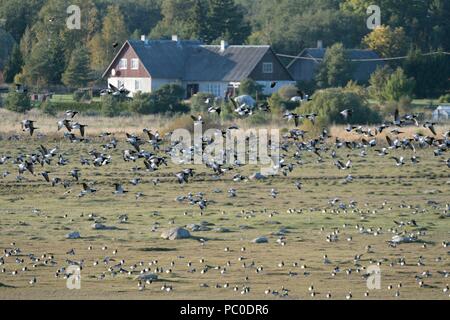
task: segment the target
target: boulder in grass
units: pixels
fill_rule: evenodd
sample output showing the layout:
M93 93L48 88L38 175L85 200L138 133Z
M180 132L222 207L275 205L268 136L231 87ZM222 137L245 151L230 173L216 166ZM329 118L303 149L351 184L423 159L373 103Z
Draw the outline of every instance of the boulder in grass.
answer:
M170 240L185 239L190 238L191 236L188 230L185 229L180 227L175 227L177 228L172 228L163 232L161 235L162 238Z
M262 243L268 243L268 241L267 237L261 236L262 237L258 237L252 240L253 243L261 244Z
M192 224L188 224L190 225L187 225L187 228L193 232L200 231L210 231L211 229L211 228L205 225Z
M404 236L396 235L392 237L391 243L396 244L406 243L410 243L419 242L418 238L408 236Z
M72 233L68 233L66 236L66 239L77 239L81 238L81 236L79 232L70 232Z
M146 274L141 274L136 277L135 280L148 281L154 281L158 280L158 275L154 273L144 273Z

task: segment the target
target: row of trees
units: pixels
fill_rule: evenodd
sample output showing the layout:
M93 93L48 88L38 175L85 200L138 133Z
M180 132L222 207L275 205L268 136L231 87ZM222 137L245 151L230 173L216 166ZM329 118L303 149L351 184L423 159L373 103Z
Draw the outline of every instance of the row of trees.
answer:
M450 0L270 0L108 0L0 0L0 59L5 62L5 75L7 82L18 81L41 87L61 83L71 87L82 87L100 78L102 72L120 47L125 39L138 39L142 33L152 38L164 38L176 34L185 39L200 39L207 43L215 43L220 39L227 39L230 43L271 44L277 52L296 54L306 47L313 47L319 39L328 47L339 42L346 48L369 48L386 57L410 54L407 62L395 61L389 62L393 70L401 66L408 76L414 77L417 83L415 90L416 96L437 95L443 88L448 89L448 73L441 72L443 78L438 81L429 81L438 69L448 72L448 68L439 69L450 63L440 56L424 57L419 53L437 50L450 51L450 27L449 23ZM345 82L348 73L339 74L336 70L322 69L317 80L318 87L332 86ZM367 7L373 4L380 5L382 26L372 31L366 28ZM67 15L66 10L70 5L78 5L81 9L81 30L66 28ZM337 64L341 63L341 57L331 58ZM342 63L339 70L347 71Z

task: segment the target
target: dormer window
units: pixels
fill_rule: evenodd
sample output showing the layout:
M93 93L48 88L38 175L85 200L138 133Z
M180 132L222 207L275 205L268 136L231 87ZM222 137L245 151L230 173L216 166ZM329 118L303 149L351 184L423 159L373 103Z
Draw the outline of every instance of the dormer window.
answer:
M138 70L139 68L139 59L135 58L131 59L131 69L134 70Z
M127 59L123 58L125 59L120 59L119 64L119 66L118 66L120 70L126 70L127 68Z
M262 68L263 73L269 74L273 73L273 63L269 62L265 62L264 64L263 62Z

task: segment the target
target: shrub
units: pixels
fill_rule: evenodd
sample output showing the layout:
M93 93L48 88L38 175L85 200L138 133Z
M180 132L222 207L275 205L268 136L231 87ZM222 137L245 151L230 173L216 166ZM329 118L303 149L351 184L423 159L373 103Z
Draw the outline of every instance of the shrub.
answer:
M439 103L450 103L450 94L444 94L446 95L442 95L439 99Z
M51 101L47 100L42 103L41 102L40 108L42 111L44 113L51 116L56 116L57 112L59 111L57 108Z
M415 86L415 80L412 78L408 78L404 72L402 68L398 68L395 72L391 74L384 87L382 93L383 98L387 101L399 101L403 97L411 97Z
M284 110L292 110L298 107L299 106L299 102L293 102L288 99L287 100L282 97L279 92L275 92L269 99L269 105L271 106L272 112L275 111L281 112Z
M16 90L11 90L8 94L5 101L5 106L8 110L20 113L24 113L32 108L31 102L30 98L27 93L21 93L14 91Z
M141 114L150 114L154 108L155 103L154 98L151 93L145 93L137 92L134 96L132 101L128 102L128 109L129 111Z
M284 101L288 101L293 97L298 96L298 90L299 90L296 86L292 85L288 85L290 86L285 86L279 89L278 92L278 93L280 96Z
M383 91L388 80L392 73L391 69L386 65L382 67L378 66L375 71L374 71L370 77L369 82L370 85L368 90L370 98L380 101L384 101L383 92Z
M102 115L109 117L119 116L121 112L122 112L124 108L121 101L115 97L111 95L107 95L102 97L101 102L101 111Z
M212 102L213 101L215 97L213 94L205 93L198 93L191 97L191 112L198 113L202 113L207 112L208 106L209 105L204 102L209 98Z
M372 124L381 122L381 117L377 112L369 108L368 103L359 94L340 88L331 88L318 91L314 94L311 101L303 105L299 111L301 114L310 113L317 113L320 122L322 120L324 125L328 125L332 123L342 123L340 124L350 123L357 124L368 123ZM345 109L349 109L353 110L352 116L346 120L340 114L340 112Z
M83 101L90 101L92 97L91 96L89 92L90 91L82 90L76 90L73 94L73 99L78 102Z
M259 84L255 81L251 79L248 78L243 80L240 84L238 91L239 95L249 95L255 98L256 98L257 94L258 96L262 94L263 86Z

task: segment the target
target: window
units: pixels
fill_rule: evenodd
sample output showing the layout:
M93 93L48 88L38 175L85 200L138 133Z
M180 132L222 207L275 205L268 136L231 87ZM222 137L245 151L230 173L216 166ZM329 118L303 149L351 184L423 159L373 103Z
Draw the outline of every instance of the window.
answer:
M132 60L131 58L131 69L134 70L138 70L139 66L139 60L137 58L133 58Z
M124 81L122 80L118 80L117 83L117 87L119 88L123 86L124 85Z
M273 63L269 62L265 62L264 64L263 62L262 70L263 68L263 73L273 73Z
M121 59L119 63L119 69L124 70L122 69L127 69L127 59Z
M220 84L216 83L208 83L208 93L210 93L216 96L220 96Z
M136 92L138 90L140 90L140 81L139 80L135 80L135 88Z

